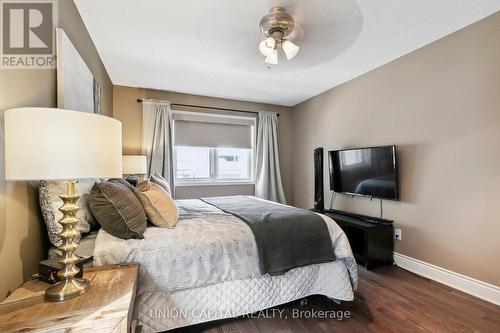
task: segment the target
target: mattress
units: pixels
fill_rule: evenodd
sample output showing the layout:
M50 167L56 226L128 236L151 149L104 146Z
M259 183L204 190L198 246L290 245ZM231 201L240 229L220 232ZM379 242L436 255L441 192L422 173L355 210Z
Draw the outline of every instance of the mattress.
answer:
M293 269L281 276L271 276L267 275L256 278L229 281L193 288L168 292L145 292L137 294L135 310L143 332L159 332L216 320L230 318L253 313L309 296L316 294L324 295L335 300L351 301L354 297L346 264L343 260L333 262L311 265Z

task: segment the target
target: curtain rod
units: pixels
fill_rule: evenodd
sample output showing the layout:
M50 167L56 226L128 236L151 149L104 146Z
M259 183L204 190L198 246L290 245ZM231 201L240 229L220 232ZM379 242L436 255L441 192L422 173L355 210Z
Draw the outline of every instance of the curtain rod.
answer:
M181 106L186 107L201 108L213 110L228 111L246 113L258 114L258 112L257 111L253 111L236 109L231 109L218 107L214 107L197 105L186 104L176 103L171 103L171 106ZM141 103L145 100L155 101L162 102L161 100L151 99L139 98L138 100L137 98L137 103ZM279 117L280 113L277 113L278 118Z

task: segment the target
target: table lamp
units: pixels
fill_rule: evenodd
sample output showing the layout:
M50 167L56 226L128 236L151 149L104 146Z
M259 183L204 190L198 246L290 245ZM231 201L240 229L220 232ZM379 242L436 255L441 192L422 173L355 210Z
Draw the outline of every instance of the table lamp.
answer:
M147 171L146 156L136 155L124 155L122 158L122 169L123 169L122 173L125 175L142 175L147 173Z
M7 110L4 114L5 152L5 180L66 180L67 192L60 195L64 205L58 209L64 214L60 222L62 229L58 234L63 242L58 248L62 254L58 260L62 267L58 272L59 282L49 287L45 293L45 299L51 301L64 301L83 294L90 286L87 280L74 277L80 271L75 265L80 258L74 254L78 244L79 232L76 228L79 195L74 192L76 179L120 177L122 170L122 158L121 123L115 119L95 114L52 108L39 108L32 107Z

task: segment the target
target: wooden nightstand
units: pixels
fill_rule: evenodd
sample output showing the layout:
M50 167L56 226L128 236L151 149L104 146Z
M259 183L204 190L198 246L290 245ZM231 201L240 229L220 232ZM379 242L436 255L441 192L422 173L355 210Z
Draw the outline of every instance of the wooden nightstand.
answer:
M131 332L135 323L132 319L133 310L138 280L138 263L88 268L84 269L84 277L90 281L90 289L84 294L76 298L61 302L48 302L44 300L44 293L49 284L36 280L28 281L15 291L0 304L0 332L28 332L32 331L41 332L82 332Z

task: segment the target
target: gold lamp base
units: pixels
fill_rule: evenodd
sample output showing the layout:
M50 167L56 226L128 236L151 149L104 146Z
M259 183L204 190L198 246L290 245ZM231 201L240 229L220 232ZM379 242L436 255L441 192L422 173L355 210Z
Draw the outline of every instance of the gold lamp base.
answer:
M66 279L68 280L58 282L47 289L45 293L45 299L49 301L62 301L70 299L78 296L84 293L89 287L89 283L86 279L78 278Z
M58 260L62 266L57 275L61 281L49 287L45 292L45 299L48 301L64 301L78 296L84 293L89 287L89 282L85 279L74 277L79 271L75 264L81 259L74 254L78 246L80 233L76 227L78 220L76 213L79 208L76 203L79 198L75 193L75 180L67 180L67 194L59 196L63 201L63 206L58 209L64 214L59 222L62 226L62 230L57 235L62 239L62 243L58 248L62 253Z

